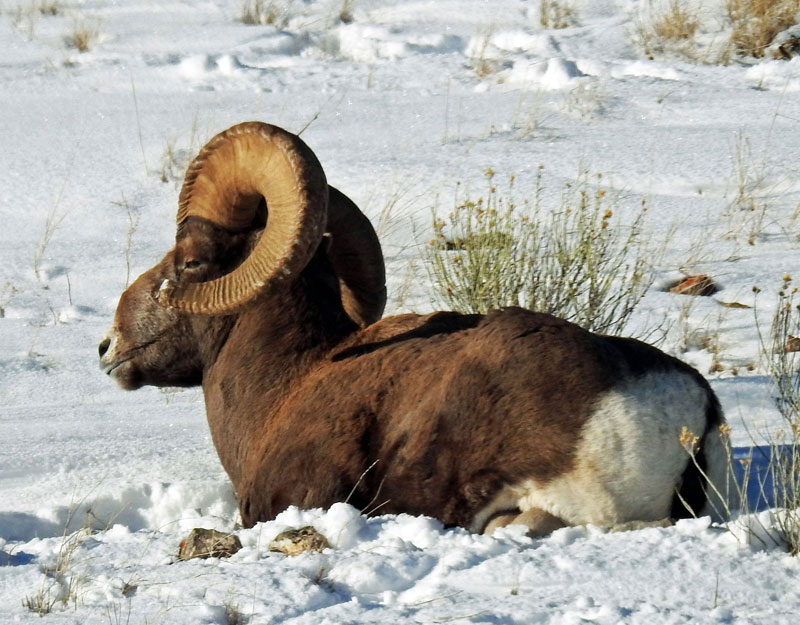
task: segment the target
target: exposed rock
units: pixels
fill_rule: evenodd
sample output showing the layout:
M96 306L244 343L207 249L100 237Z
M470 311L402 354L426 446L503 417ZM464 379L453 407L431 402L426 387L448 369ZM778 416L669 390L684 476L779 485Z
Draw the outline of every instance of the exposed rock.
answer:
M281 533L270 543L269 550L283 553L287 555L297 555L305 551L318 552L330 547L328 540L314 528L310 526L301 528L288 530Z
M775 36L773 40L766 50L766 55L778 60L788 60L800 55L800 24L796 24Z
M789 353L794 352L800 352L800 337L796 337L788 334L785 348L785 352Z
M796 36L790 36L775 49L773 56L776 60L788 60L800 54L800 37Z
M707 296L711 295L719 290L717 286L709 276L701 274L702 275L689 276L669 288L669 292L673 293L698 296Z
M213 557L218 558L229 557L241 549L242 545L237 536L211 529L195 528L181 544L178 556L180 560L187 560L195 558L206 558Z

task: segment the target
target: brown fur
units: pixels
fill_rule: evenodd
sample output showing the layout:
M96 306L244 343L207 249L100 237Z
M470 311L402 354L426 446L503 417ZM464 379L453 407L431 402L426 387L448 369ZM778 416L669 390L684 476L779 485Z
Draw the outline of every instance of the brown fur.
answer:
M390 317L359 331L343 311L337 283L323 246L302 274L278 291L267 292L241 314L224 317L191 316L162 308L152 300L163 279L204 281L228 271L249 251L258 235L230 235L207 223L189 221L178 234L177 247L122 295L111 336L100 347L101 363L125 387L202 383L211 434L221 460L237 491L244 525L272 518L287 506L324 507L346 499L360 508L379 506L380 511L432 515L448 525L467 526L504 486L530 478L542 484L570 470L582 429L599 395L624 379L652 369L689 368L643 343L594 335L556 317L511 307L482 316L447 313Z

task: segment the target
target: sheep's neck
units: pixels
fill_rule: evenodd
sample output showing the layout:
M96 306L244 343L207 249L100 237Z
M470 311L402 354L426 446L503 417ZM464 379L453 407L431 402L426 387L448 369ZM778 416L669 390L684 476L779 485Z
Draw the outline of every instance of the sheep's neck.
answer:
M338 300L333 304L319 301L310 295L315 286L304 280L282 293L267 298L240 314L214 360L206 369L203 382L207 415L213 440L223 465L238 490L241 483L241 470L253 443L264 429L265 425L283 402L295 381L306 374L331 348L355 328L345 315Z

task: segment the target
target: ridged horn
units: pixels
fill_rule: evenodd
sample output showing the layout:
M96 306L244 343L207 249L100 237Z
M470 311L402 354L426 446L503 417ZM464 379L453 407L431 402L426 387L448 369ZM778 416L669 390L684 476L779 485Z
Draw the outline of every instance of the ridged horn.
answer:
M244 122L223 131L210 140L189 166L179 199L178 227L191 217L200 217L231 231L245 230L253 225L261 199L265 198L269 215L265 229L250 255L231 273L209 282L179 285L166 280L158 292L158 301L163 305L196 314L226 314L236 312L248 304L265 288L296 275L305 267L319 244L327 222L328 187L322 167L311 150L300 138L277 127L259 122Z
M381 247L376 233L368 219L348 197L333 187L329 187L329 200L327 230L332 236L332 243L328 253L339 280L342 302L344 308L349 317L361 327L365 327L380 319L386 304L385 266Z

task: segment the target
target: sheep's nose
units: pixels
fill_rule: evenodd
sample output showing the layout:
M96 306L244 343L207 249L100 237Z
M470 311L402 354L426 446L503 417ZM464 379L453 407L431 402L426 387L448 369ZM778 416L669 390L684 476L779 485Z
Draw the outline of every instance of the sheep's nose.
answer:
M98 352L99 352L99 356L102 358L108 350L109 347L111 342L109 338L105 338L99 345Z

